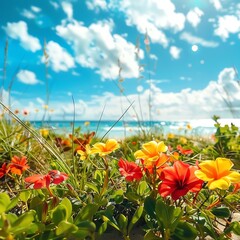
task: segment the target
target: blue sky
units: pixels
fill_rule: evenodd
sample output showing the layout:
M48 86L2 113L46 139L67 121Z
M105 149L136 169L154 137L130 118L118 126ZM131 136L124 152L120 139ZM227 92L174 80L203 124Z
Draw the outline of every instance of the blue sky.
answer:
M77 119L84 120L99 119L103 111L103 119L118 119L132 102L134 106L125 114L126 119L157 120L179 120L211 118L215 113L222 118L239 117L240 105L240 99L237 69L239 69L240 31L240 3L236 0L232 1L222 0L137 0L75 0L69 1L9 0L0 2L1 11L0 26L0 41L3 54L7 39L8 45L6 74L4 78L4 53L0 58L2 63L1 76L3 91L3 101L8 105L9 91L9 86L13 83L10 91L11 109L28 110L30 119L41 119L46 103L48 107L48 112L50 119L73 119L73 108L72 97L74 98ZM49 90L49 100L47 101L46 89ZM44 58L44 49L46 54Z

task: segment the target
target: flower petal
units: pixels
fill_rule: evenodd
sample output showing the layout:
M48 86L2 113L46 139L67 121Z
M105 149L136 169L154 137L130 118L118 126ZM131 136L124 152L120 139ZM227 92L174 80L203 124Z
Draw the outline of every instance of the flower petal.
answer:
M228 189L230 187L231 183L226 177L224 178L222 178L214 181L210 181L208 184L209 189L212 190L218 188L224 190Z

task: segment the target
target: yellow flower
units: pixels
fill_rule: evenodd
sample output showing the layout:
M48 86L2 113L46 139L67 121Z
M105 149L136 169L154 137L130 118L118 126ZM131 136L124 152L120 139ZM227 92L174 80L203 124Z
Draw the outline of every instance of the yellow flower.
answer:
M189 122L186 126L187 130L192 130L192 127Z
M158 142L154 141L151 141L142 145L142 150L139 150L134 153L135 158L140 159L152 161L157 161L160 157L161 153L166 152L168 148L164 143L163 141Z
M109 139L105 142L107 143L100 143L102 142L96 143L94 144L91 150L91 153L97 153L101 156L103 156L107 155L111 153L120 147L118 143L115 139Z
M176 136L172 133L168 133L167 137L168 139L172 139Z
M200 179L209 183L207 185L210 190L212 190L217 188L225 190L229 188L231 184L232 183L236 183L240 182L240 173L239 173L235 171L230 171L231 167L232 168L233 164L230 159L224 158L218 158L214 161L212 160L208 160L203 162L198 165L200 169L195 171L195 175Z
M48 137L49 133L49 130L45 128L40 129L39 131L42 137L43 136L44 138Z
M91 152L91 149L88 143L85 147L85 151L81 150L78 150L77 152L80 156L80 160L86 160L89 154L90 156Z
M187 143L187 139L185 137L181 137L180 136L179 141L181 144L186 144Z

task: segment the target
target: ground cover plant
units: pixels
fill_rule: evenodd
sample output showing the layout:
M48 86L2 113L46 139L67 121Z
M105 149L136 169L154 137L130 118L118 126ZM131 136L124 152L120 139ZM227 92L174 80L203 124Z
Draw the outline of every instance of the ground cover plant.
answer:
M60 135L45 127L36 130L30 123L21 121L16 114L5 108L5 116L1 118L0 133L0 239L102 239L108 232L115 232L124 239L132 239L131 233L136 227L144 240L166 239L231 239L240 235L240 223L235 219L239 211L240 190L239 155L239 132L236 126L221 126L218 121L218 117L214 116L216 132L211 139L203 139L170 134L166 135L149 132L120 140L112 139L99 139L94 132L83 132L79 129L75 129L70 133ZM186 126L189 131L191 126Z

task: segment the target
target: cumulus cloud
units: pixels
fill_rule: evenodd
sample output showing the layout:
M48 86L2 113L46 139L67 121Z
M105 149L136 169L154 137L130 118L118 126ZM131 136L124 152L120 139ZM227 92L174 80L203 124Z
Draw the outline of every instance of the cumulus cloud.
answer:
M181 51L181 49L175 46L171 46L169 51L170 51L171 56L175 59L179 59Z
M175 6L170 0L160 1L152 1L138 0L138 1L120 0L118 8L126 15L126 24L130 26L135 26L140 33L145 34L147 30L149 36L151 40L151 42L160 44L165 47L168 47L169 41L164 31L169 30L175 33L183 30L185 21L185 16L181 13L176 12Z
M120 66L121 68L121 76L124 78L131 78L138 77L139 73L139 67L135 57L135 53L136 49L134 44L128 42L121 36L117 34L112 34L114 24L112 20L104 21L100 21L93 23L88 27L84 26L84 24L75 20L69 22L63 21L62 24L57 26L56 29L57 34L68 42L73 48L75 55L75 61L81 65L81 66L93 69L100 75L102 79L114 79L118 78ZM143 58L143 51L140 49L139 54L140 59Z
M75 99L76 105L76 119L96 120L100 118L104 107L106 105L103 115L102 120L117 120L132 102L134 106L130 108L125 115L125 120L149 120L149 96L151 96L151 112L152 120L160 121L162 120L171 121L175 121L201 119L210 119L213 115L217 115L223 118L228 118L239 117L240 113L240 94L239 96L240 86L236 80L234 68L224 68L219 74L217 80L210 82L205 88L198 90L193 90L189 88L181 90L180 92L163 92L161 88L157 86L158 82L154 80L149 82L149 89L138 86L138 93L128 95L124 98L109 92L104 92L100 95L89 96L89 99L85 101L81 99ZM50 102L50 109L55 109L51 114L51 119L68 120L72 119L74 111L74 107L69 96L69 101L60 102L55 100ZM31 112L35 112L36 108L40 109L39 113L40 119L43 113L42 106L43 102L40 98L36 98L35 102L31 102L27 99L21 99L21 104L13 100L14 106L19 109L27 109ZM29 115L35 118L35 116Z
M49 63L51 68L56 72L63 71L67 71L70 69L75 67L75 65L73 57L63 48L57 43L53 41L49 41L46 46L46 50L49 56ZM46 59L42 58L42 62L46 61L44 60Z
M27 70L20 70L17 74L17 76L16 76L19 81L25 84L32 85L34 85L40 83L42 82L38 80L34 72Z
M101 9L102 10L107 10L108 8L106 0L87 0L86 3L86 4L88 8L88 9L98 11Z
M186 18L189 23L194 27L198 27L196 26L201 22L201 18L204 14L204 12L200 9L197 7L193 8L195 9L189 11L187 14Z
M240 18L236 16L230 15L226 15L218 18L217 28L214 30L214 34L218 36L224 41L228 38L230 34L235 34L240 32Z
M180 39L185 41L192 45L192 44L196 44L206 47L210 47L215 48L213 47L218 47L219 44L217 42L205 40L205 39L195 36L190 33L186 32L184 32L180 35Z
M212 5L213 5L216 10L218 10L222 9L222 5L220 1L221 0L209 0Z
M63 9L63 10L69 19L71 19L73 16L73 8L71 3L69 2L64 1L64 2L61 3L61 5Z
M29 19L33 19L37 17L36 13L37 13L41 12L41 8L35 6L31 6L30 10L26 9L23 9L22 13L21 11L21 15Z
M3 28L6 32L8 36L12 38L20 41L20 45L25 49L34 52L41 49L41 47L39 39L30 35L28 32L28 27L26 23L27 22L21 21L17 22L11 23L8 22L6 27L3 27Z

